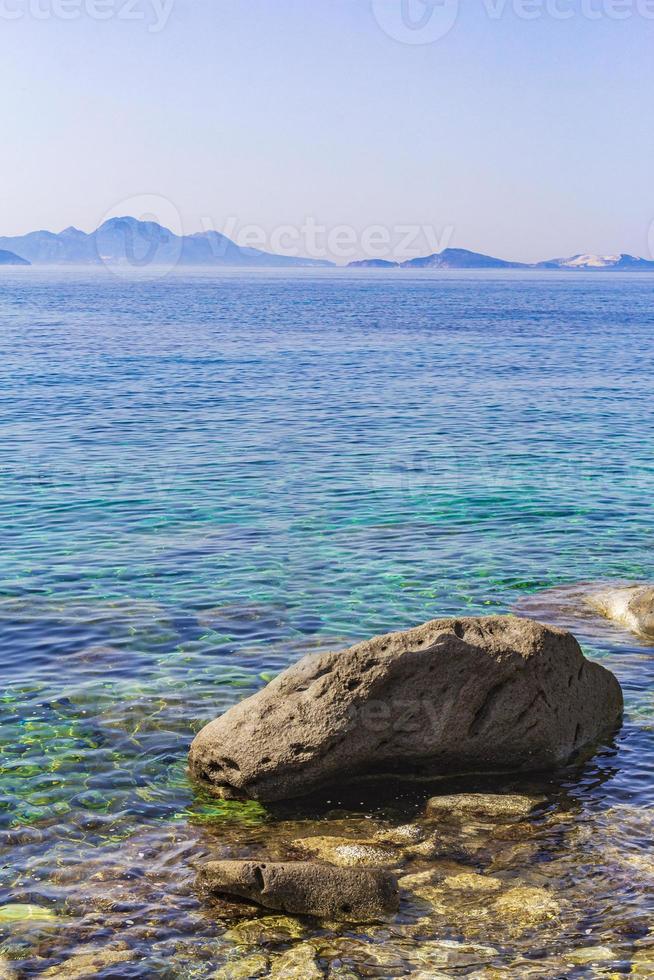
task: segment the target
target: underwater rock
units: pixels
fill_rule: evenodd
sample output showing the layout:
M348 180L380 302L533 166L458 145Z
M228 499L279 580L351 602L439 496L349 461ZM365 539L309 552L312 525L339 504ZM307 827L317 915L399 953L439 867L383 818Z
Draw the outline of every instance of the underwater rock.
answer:
M646 942L651 944L638 949L633 955L631 962L631 975L646 977L650 977L654 976L654 944L652 944L654 940L654 934Z
M610 948L605 946L593 946L589 947L578 947L565 954L565 960L576 966L583 966L596 963L611 961L615 962L621 959L620 955Z
M464 793L431 798L427 803L425 814L428 818L438 818L446 820L463 820L478 819L491 821L518 820L528 817L542 801L525 796L509 794L505 795Z
M618 587L599 592L591 592L586 598L586 602L604 616L626 627L631 631L654 641L654 586L641 584L624 587Z
M288 669L257 694L234 706L196 735L190 751L190 772L221 796L248 796L265 802L291 798L349 778L394 772L402 775L544 770L563 764L617 726L622 712L622 693L616 678L599 664L587 661L572 634L525 619L500 617L437 620L408 631L373 638L341 652L310 655Z
M239 946L249 946L276 945L303 938L307 935L307 930L301 922L288 916L275 916L271 915L243 921L234 926L225 933L224 938Z
M214 861L206 864L199 873L199 885L208 891L237 896L269 908L295 915L309 915L336 920L368 922L382 919L396 912L399 906L398 888L396 878L390 872L358 869L345 869L311 862L285 863L245 861Z
M507 926L511 934L515 935L560 916L561 908L558 902L550 892L543 888L526 886L521 885L513 888L495 900L492 906L493 911Z
M54 923L58 921L65 922L62 918L60 921L56 913L51 909L31 904L7 904L0 907L0 924L11 923L21 923L33 921L50 922Z
M390 848L377 845L366 840L350 840L346 838L336 837L316 836L293 840L292 846L302 851L306 851L331 864L346 868L366 867L375 868L395 867L402 863L402 857Z
M135 959L137 954L134 950L121 948L84 947L65 961L41 972L40 976L49 980L84 980L120 963L124 963Z
M236 959L230 961L213 973L211 980L252 980L268 974L269 966L269 958L264 954L260 953L256 953L248 956L242 956Z
M0 980L17 980L18 974L13 969L9 960L0 954Z
M375 834L373 839L375 843L389 844L404 847L419 844L425 839L425 832L422 828L415 824L406 824L396 827L379 831Z
M274 959L269 976L273 980L323 980L324 974L318 965L316 951L309 943L303 943L293 947Z

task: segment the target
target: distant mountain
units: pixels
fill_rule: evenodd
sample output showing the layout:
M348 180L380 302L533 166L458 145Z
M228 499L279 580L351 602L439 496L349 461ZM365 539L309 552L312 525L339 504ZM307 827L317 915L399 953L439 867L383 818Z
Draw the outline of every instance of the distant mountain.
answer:
M650 272L654 271L654 262L625 253L607 256L590 254L580 254L567 258L560 258L538 263L534 268L576 271L621 271L628 272L635 271Z
M29 266L31 263L20 256L10 251L4 250L0 250L0 265L10 265Z
M427 256L409 260L401 263L401 268L436 269L523 269L529 267L522 263L511 262L468 250L448 248L439 253L435 253Z
M89 264L126 265L144 268L163 265L277 267L328 267L334 265L330 261L278 255L240 246L222 234L212 231L185 236L179 236L155 222L144 222L131 217L110 218L95 231L88 234L72 226L59 233L36 231L19 237L0 237L0 248L8 248L33 264Z

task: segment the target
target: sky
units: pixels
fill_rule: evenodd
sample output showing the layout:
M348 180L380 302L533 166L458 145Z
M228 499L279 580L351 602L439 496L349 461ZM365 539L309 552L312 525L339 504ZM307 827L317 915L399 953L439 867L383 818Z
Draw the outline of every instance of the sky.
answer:
M42 228L58 231L71 224L89 231L114 214L152 217L185 234L214 228L247 245L341 260L364 257L407 257L459 246L525 262L580 252L630 252L650 257L654 243L654 0L0 0L0 80L2 85L0 159L0 234L15 235Z

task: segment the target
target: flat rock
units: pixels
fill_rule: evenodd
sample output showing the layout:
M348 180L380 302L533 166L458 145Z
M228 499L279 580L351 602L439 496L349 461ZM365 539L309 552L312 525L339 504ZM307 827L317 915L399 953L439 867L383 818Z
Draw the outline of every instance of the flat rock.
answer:
M427 803L425 813L427 817L458 821L476 819L487 820L493 822L524 819L531 814L541 801L526 796L510 794L480 794L466 793L431 798Z
M213 861L205 865L199 876L199 886L209 891L236 896L259 904L265 907L295 915L308 915L336 920L368 922L383 919L395 913L400 905L397 879L387 871L339 868L314 862L296 862Z
M437 620L408 631L377 637L340 652L309 655L268 684L262 691L238 704L203 729L194 740L190 754L190 772L220 796L247 796L264 801L292 798L344 780L393 773L405 776L479 772L516 772L553 769L595 745L603 735L615 730L622 713L622 694L616 678L602 666L586 659L574 637L568 632L514 616Z
M31 904L17 904L0 905L0 924L9 923L34 922L57 922L59 918L55 912L51 909Z
M315 836L293 840L292 846L302 851L308 852L327 862L341 867L352 868L361 867L378 868L393 867L402 863L403 859L397 852L388 847L365 840L351 840L339 837Z
M654 641L654 586L645 584L638 585L610 588L603 591L591 592L586 598L586 602L603 616L616 622L633 632Z

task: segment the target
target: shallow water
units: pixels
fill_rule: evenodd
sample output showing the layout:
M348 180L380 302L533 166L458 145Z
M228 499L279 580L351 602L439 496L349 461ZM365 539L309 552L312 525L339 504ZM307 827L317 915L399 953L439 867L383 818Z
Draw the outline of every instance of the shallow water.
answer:
M213 716L254 691L303 653L447 614L506 612L543 591L581 581L652 579L653 401L654 320L651 279L634 275L504 275L429 277L336 274L183 275L157 280L94 274L3 270L0 280L0 523L0 638L3 668L0 695L0 951L24 977L39 975L88 946L105 950L96 976L207 977L249 944L229 930L244 917L242 908L202 900L193 889L194 868L206 855L296 855L292 840L317 833L361 837L420 817L426 797L449 787L391 786L364 799L340 794L288 808L217 802L195 791L185 776L185 756L192 734ZM406 896L398 920L383 928L350 930L307 922L254 936L272 963L292 942L311 941L324 975L341 964L360 976L589 976L626 973L651 938L654 726L653 647L606 624L580 616L576 632L587 653L614 669L626 690L627 714L621 735L586 766L541 779L499 786L545 794L547 808L508 841L486 827L449 835L443 857L429 861L397 853L405 875L451 859L510 886L546 887L559 903L556 917L524 929L483 915L488 902L453 894L446 917ZM606 946L601 967L570 962L571 950ZM15 905L36 905L47 913L2 912ZM559 604L544 601L555 621Z

